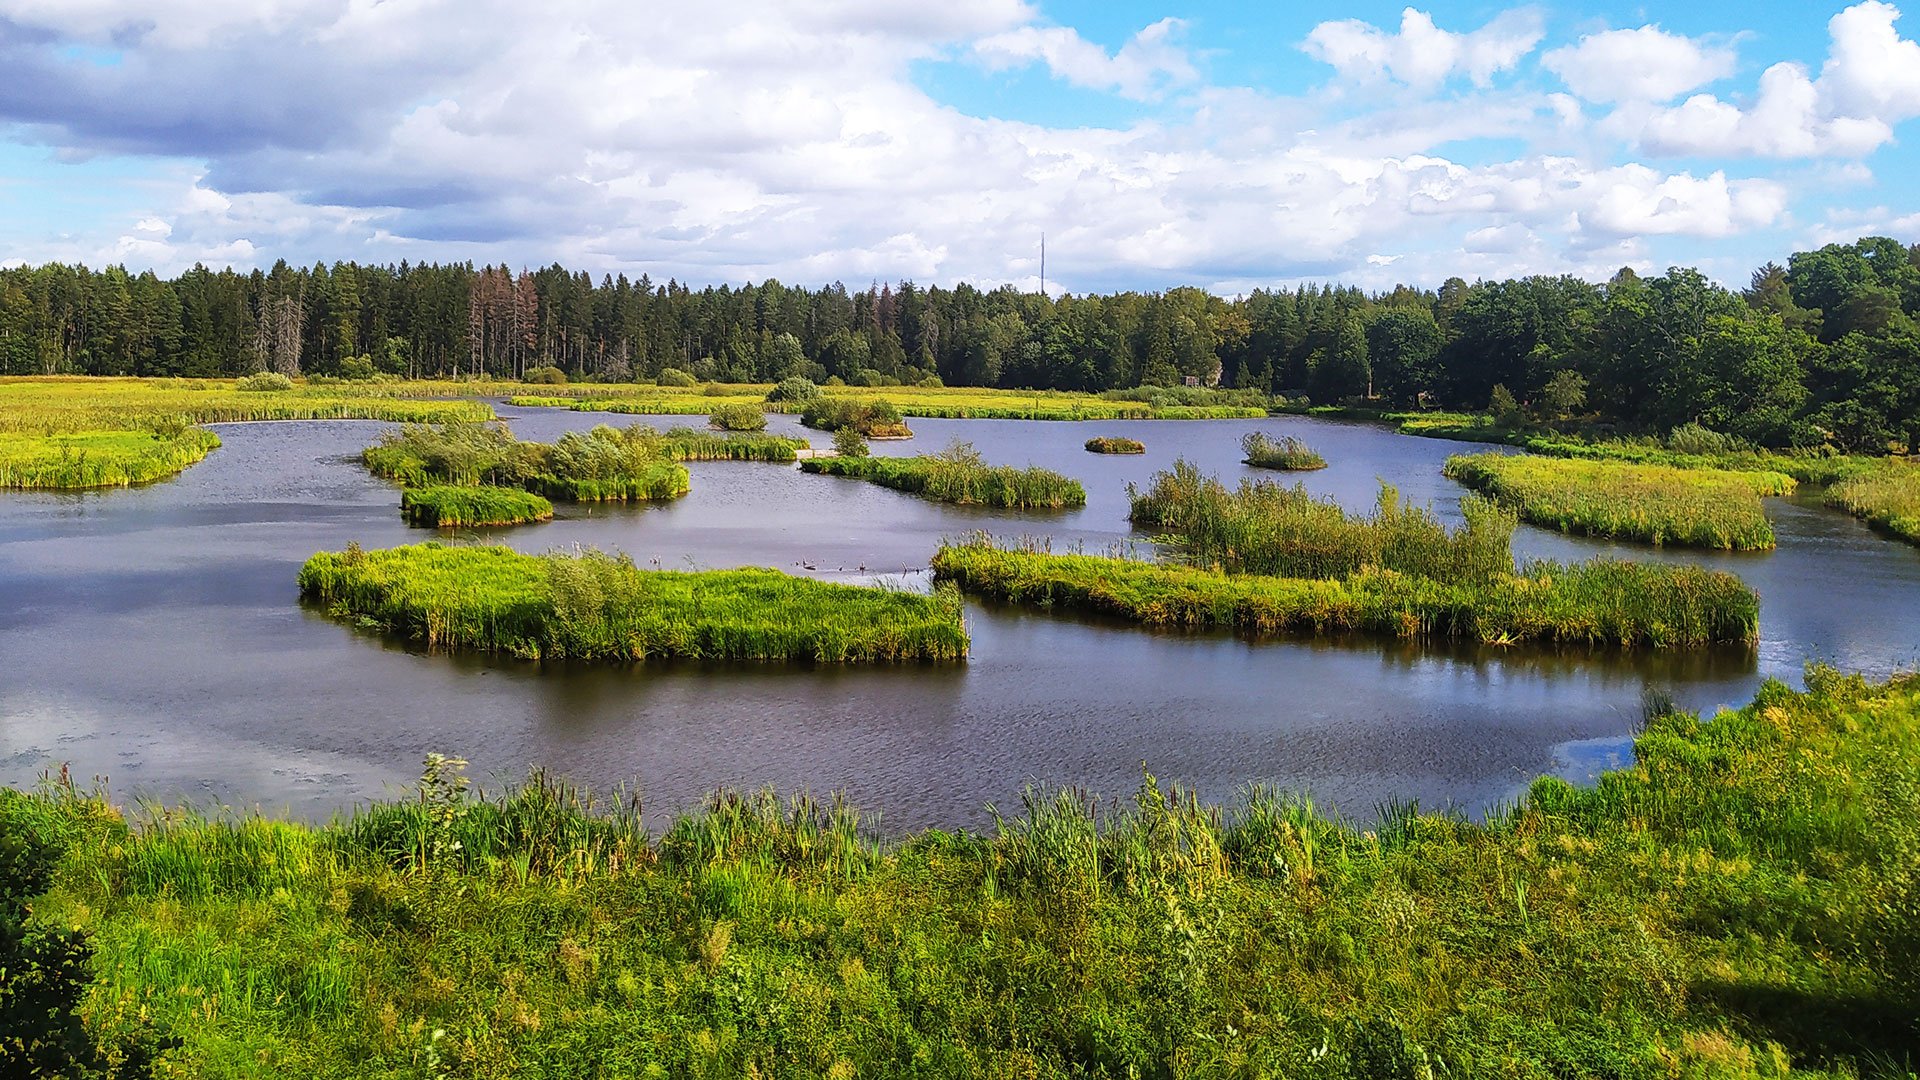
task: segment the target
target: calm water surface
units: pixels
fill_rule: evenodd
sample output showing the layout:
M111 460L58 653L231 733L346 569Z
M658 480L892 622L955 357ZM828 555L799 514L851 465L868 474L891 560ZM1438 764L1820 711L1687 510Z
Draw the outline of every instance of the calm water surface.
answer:
M1763 596L1758 649L1684 655L1430 649L1375 642L1247 641L1228 634L1182 635L969 603L975 654L967 666L866 669L678 665L599 671L414 653L301 608L293 579L312 551L423 540L400 523L395 489L367 475L354 458L384 425L307 422L219 426L225 447L175 480L139 490L86 494L0 493L0 781L22 784L65 761L79 777L106 776L119 796L247 804L313 818L399 789L429 749L466 756L480 778L515 776L537 761L597 787L636 784L654 816L689 807L720 785L845 790L889 829L982 825L986 803L1014 804L1026 782L1070 782L1122 799L1137 785L1142 764L1222 800L1248 781L1274 781L1363 818L1388 797L1477 811L1512 796L1543 771L1586 776L1626 753L1644 687L1664 687L1692 709L1744 701L1762 677L1796 678L1810 659L1882 675L1920 660L1920 550L1884 540L1806 497L1769 502L1781 546L1765 555L1694 555L1592 543L1523 528L1515 544L1523 557L1583 558L1600 551L1721 566L1742 576ZM916 441L875 444L876 453L923 453L966 438L992 462L1045 464L1082 479L1090 497L1084 510L1042 515L946 508L871 485L756 463L695 463L693 494L665 508L564 508L561 520L488 536L526 551L591 544L666 567L768 566L840 580L923 580L929 556L942 539L978 529L1100 550L1140 539L1126 524L1126 489L1182 455L1230 481L1242 475L1237 442L1247 429L1303 435L1333 463L1302 481L1358 510L1373 503L1381 481L1457 520L1460 489L1438 471L1458 444L1297 417L1257 421L1088 423L912 420ZM521 438L549 440L564 430L643 418L501 408ZM1080 444L1102 432L1142 438L1145 457L1091 456Z

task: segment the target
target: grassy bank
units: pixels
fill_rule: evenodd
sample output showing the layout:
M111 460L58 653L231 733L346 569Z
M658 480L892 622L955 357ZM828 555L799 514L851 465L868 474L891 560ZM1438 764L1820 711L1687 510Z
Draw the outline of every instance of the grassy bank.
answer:
M504 526L550 520L554 513L552 503L542 496L522 490L486 485L466 486L436 485L409 489L402 492L401 512L410 526L429 528Z
M1250 432L1243 437L1242 446L1245 464L1257 467L1290 471L1310 471L1325 468L1327 464L1325 459L1300 439L1289 435L1273 438L1259 432Z
M959 444L937 455L900 458L845 456L804 460L800 467L806 472L860 479L942 502L1013 509L1057 509L1084 506L1087 497L1079 481L1039 467L988 466L969 444Z
M1824 498L1828 505L1839 507L1879 528L1910 542L1920 544L1920 467L1907 463L1888 462L1876 469L1840 482L1826 491Z
M1122 437L1096 437L1086 441L1084 448L1089 452L1104 454L1119 454L1123 455L1144 454L1146 450L1144 444L1136 440Z
M1145 776L1134 799L1109 807L1074 791L1035 791L984 834L929 831L881 843L860 814L838 802L725 794L653 837L625 800L598 804L550 775L477 798L439 761L418 793L316 828L242 814L155 813L130 823L99 796L57 785L35 795L0 790L0 830L17 842L6 872L29 883L36 927L82 940L85 1032L103 1043L178 1038L157 1071L207 1080L457 1076L487 1080L603 1076L1280 1076L1319 1080L1498 1076L1520 1080L1808 1077L1904 1079L1919 1035L1920 683L1871 684L1815 668L1803 693L1769 681L1749 706L1710 718L1653 714L1627 767L1587 789L1541 779L1517 805L1480 823L1399 806L1362 828L1264 786L1216 806Z
M1232 492L1182 459L1169 470L1157 474L1145 492L1130 487L1132 523L1163 532L1169 547L1182 560L1208 569L1294 578L1340 578L1370 567L1446 582L1480 582L1511 575L1514 565L1511 547L1514 517L1488 500L1470 497L1462 502L1466 525L1451 532L1426 509L1402 504L1395 489L1383 485L1379 501L1371 514L1349 514L1335 500L1313 496L1300 486L1284 487L1268 481L1245 481Z
M676 426L658 434L656 443L659 453L672 461L751 461L781 463L791 463L797 460L797 452L811 446L808 439L757 433L720 433Z
M165 479L200 461L221 445L217 435L194 427L167 434L133 431L101 431L38 435L0 432L0 488L66 490L129 486Z
M1588 460L1490 453L1449 457L1443 471L1447 476L1514 508L1523 521L1564 532L1666 545L1728 550L1765 550L1775 547L1774 532L1761 504L1761 496L1789 494L1797 484L1790 476L1771 472L1734 472L1604 460Z
M1192 628L1225 627L1258 634L1366 633L1412 640L1446 638L1501 645L1536 643L1587 646L1698 648L1719 644L1751 644L1757 633L1758 598L1733 575L1687 567L1599 560L1571 566L1540 562L1513 574L1477 581L1443 582L1369 567L1335 579L1242 574L1100 556L1060 555L1002 547L982 539L941 547L932 563L938 577L973 593L1004 601L1102 612L1157 626Z
M485 402L420 400L397 397L380 384L297 385L291 390L260 393L239 390L233 380L64 378L0 379L0 431L39 434L109 431L170 431L189 424L275 420L364 419L403 422L437 422L454 419L483 420L494 414ZM442 384L441 393L450 393L448 385Z
M832 584L758 569L690 573L639 570L627 560L598 554L526 556L502 547L445 547L429 544L366 552L318 553L300 571L301 594L339 617L361 620L431 648L498 653L530 658L623 662L658 659L851 662L955 661L964 659L968 644L957 597Z

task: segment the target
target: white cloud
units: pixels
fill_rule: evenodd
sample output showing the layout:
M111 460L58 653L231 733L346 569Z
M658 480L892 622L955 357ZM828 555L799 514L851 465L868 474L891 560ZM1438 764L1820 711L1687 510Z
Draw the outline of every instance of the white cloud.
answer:
M1400 30L1397 34L1357 19L1322 22L1311 31L1301 48L1309 55L1334 67L1342 78L1359 82L1373 82L1388 79L1417 88L1431 88L1457 74L1465 74L1477 85L1486 85L1494 74L1512 68L1539 43L1544 33L1539 15L1530 9L1507 11L1476 31L1461 33L1439 29L1428 14L1408 6L1403 12Z
M1733 49L1666 32L1652 24L1635 29L1613 30L1587 35L1575 44L1552 50L1542 56L1542 66L1560 76L1574 93L1585 100L1595 102L1645 101L1660 102L1732 74L1736 60Z
M1037 62L1044 62L1055 76L1080 87L1115 91L1133 99L1151 99L1169 86L1191 83L1199 76L1186 51L1178 42L1185 26L1180 19L1167 18L1143 28L1113 55L1081 37L1074 28L1025 26L986 37L974 43L974 53L993 71Z

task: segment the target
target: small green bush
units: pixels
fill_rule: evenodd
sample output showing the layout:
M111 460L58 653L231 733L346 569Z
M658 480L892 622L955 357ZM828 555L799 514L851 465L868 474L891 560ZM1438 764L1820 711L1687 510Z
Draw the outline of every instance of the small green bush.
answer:
M867 440L855 426L844 426L834 432L833 445L836 454L842 457L861 458L869 456L870 450Z
M721 405L709 415L709 425L716 430L738 432L763 431L767 426L766 415L759 405L750 403Z
M237 385L238 390L249 392L275 392L291 390L295 387L292 379L285 375L277 372L260 372L240 380Z
M699 383L691 374L676 368L668 367L661 370L657 377L657 384L664 387L691 388Z
M792 402L804 402L819 396L821 392L819 387L809 379L802 377L790 377L779 382L766 396L766 401L773 403Z
M544 365L526 369L521 380L529 384L552 385L564 385L568 383L568 377L564 371L555 365Z

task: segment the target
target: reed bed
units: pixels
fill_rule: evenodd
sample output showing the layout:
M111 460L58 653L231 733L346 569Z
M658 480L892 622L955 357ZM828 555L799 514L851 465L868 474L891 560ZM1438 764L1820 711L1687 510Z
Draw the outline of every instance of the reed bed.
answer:
M1465 526L1451 532L1426 509L1402 504L1396 490L1385 484L1372 514L1350 515L1335 501L1310 495L1303 486L1284 487L1269 481L1247 480L1232 492L1182 459L1169 470L1156 474L1145 492L1129 486L1131 522L1161 531L1168 551L1189 564L1231 573L1251 573L1290 578L1343 578L1369 567L1445 582L1484 582L1512 574L1511 538L1516 518L1490 500L1472 496L1462 502Z
M652 835L630 791L599 798L546 772L490 792L465 785L456 762L430 756L417 789L314 826L252 812L117 811L102 793L56 783L32 794L0 789L1 885L11 914L32 903L27 949L57 932L78 945L79 991L51 1017L21 1010L14 1020L157 1056L156 1076L562 1078L589 1061L610 1076L1069 1076L1205 1074L1314 1078L1826 1077L1895 1080L1909 1073L1915 1030L1914 850L1920 833L1920 683L1908 676L1877 684L1812 667L1803 692L1769 679L1749 704L1708 717L1650 708L1628 766L1582 788L1547 778L1481 821L1401 803L1344 814L1264 784L1214 804L1144 771L1132 798L1032 786L983 830L885 837L844 799L722 791Z
M1086 440L1085 449L1089 452L1103 454L1137 455L1146 453L1146 446L1137 440L1121 437L1102 436Z
M739 403L719 406L709 414L709 426L717 431L747 433L764 431L768 424L765 409L759 404Z
M1920 544L1920 468L1910 463L1887 462L1875 470L1842 481L1824 492L1824 500L1828 505L1838 507L1878 528L1910 542Z
M661 435L647 427L618 429L602 424L587 432L567 432L553 444L520 441L502 427L486 424L456 423L439 425L409 425L363 450L363 461L374 474L409 486L482 484L523 488L548 498L569 501L660 501L684 496L690 489L690 477L683 465L672 458Z
M780 463L791 463L798 459L798 451L811 447L806 438L771 435L760 432L746 433L731 432L724 434L685 427L675 427L658 434L655 444L660 454L673 461L750 461Z
M581 399L569 397L538 395L512 395L507 398L507 403L515 407L572 409Z
M1761 504L1761 496L1789 494L1796 486L1794 478L1774 472L1730 472L1714 469L1689 469L1617 461L1552 458L1524 455L1480 454L1449 457L1443 469L1447 476L1514 507L1523 521L1564 532L1666 545L1726 550L1767 550L1775 547L1774 533Z
M409 525L426 528L449 528L505 526L551 520L554 515L553 505L547 498L524 490L487 485L435 485L408 489L402 492L401 512Z
M1308 471L1326 468L1326 459L1301 440L1291 435L1285 435L1275 438L1260 432L1249 432L1242 438L1244 463L1256 467L1292 471Z
M247 421L357 419L397 422L434 422L490 419L494 410L485 402L474 400L446 401L395 398L378 384L323 386L300 385L290 391L264 393L241 391L232 380L131 379L96 377L0 378L0 432L43 434L109 431L176 431L184 425ZM448 384L441 384L442 395L452 390Z
M708 415L714 410L714 402L711 398L682 397L678 398L661 398L609 400L599 399L582 400L571 404L572 411L589 412L603 412L626 415L644 415L679 416Z
M695 572L641 571L628 560L595 552L524 555L503 547L449 547L427 544L382 550L316 554L301 570L301 594L339 618L362 620L432 649L499 653L534 659L630 662L658 659L872 663L964 660L968 645L958 597L949 591L930 596L895 590L840 585L759 569Z
M189 427L170 435L127 431L78 432L53 435L0 434L0 488L67 490L133 486L167 478L198 462L222 444L216 434Z
M912 432L902 420L900 411L888 401L881 399L853 399L823 396L804 401L800 415L802 425L831 433L849 427L868 439L898 439L911 437Z
M1473 582L1444 582L1370 567L1341 578L1290 578L1163 565L1114 557L1054 554L1003 546L981 538L940 548L932 561L937 577L969 592L1003 601L1113 614L1149 625L1185 628L1225 627L1260 634L1373 634L1413 640L1452 638L1493 645L1530 643L1625 648L1691 648L1755 642L1759 598L1733 575L1691 567L1598 560L1572 566L1537 562L1514 574Z
M800 463L804 472L860 479L946 503L1014 509L1058 509L1085 506L1086 492L1078 481L1040 467L988 466L970 444L960 443L939 454L905 458L845 456L809 459Z

